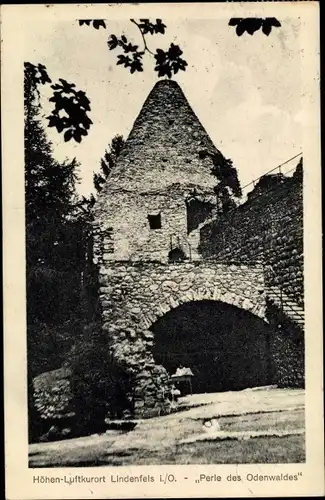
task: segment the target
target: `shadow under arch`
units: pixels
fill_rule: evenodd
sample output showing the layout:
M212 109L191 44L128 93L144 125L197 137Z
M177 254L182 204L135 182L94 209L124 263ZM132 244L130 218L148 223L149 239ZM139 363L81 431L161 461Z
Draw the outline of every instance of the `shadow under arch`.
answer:
M182 293L178 291L173 291L169 290L167 296L160 296L158 304L154 302L146 307L139 318L139 322L142 329L151 329L151 325L157 321L161 317L170 311L184 304L195 301L219 301L247 311L267 322L266 315L266 306L265 297L261 295L261 300L257 301L255 296L253 301L237 291L227 289L226 287L215 286L214 288L208 287L192 288Z
M153 323L150 328L154 336L153 355L156 363L164 366L171 375L180 366L190 367L193 373L192 384L193 393L230 391L271 384L273 380L273 371L270 342L273 329L267 322L248 311L221 301L205 300L197 300L184 303L171 309Z

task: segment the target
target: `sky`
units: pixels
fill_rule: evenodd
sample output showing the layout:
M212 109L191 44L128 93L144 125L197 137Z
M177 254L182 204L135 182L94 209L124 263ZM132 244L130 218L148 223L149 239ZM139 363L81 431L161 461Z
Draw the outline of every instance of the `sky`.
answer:
M302 131L300 22L298 18L280 18L282 26L276 29L267 37L260 31L251 36L246 33L238 38L233 27L228 26L227 19L163 19L167 27L165 35L147 36L148 45L154 52L157 47L167 49L172 42L178 44L183 51L183 57L188 63L187 70L175 76L189 102L216 146L227 158L231 158L238 171L240 181L243 186L301 152ZM65 143L62 134L58 134L56 129L48 129L49 137L53 144L54 156L59 160L76 158L81 163L79 192L86 195L94 190L92 182L93 172L99 171L101 158L113 137L119 133L126 138L147 96L157 80L153 59L148 53L144 60L144 72L132 74L125 68L116 65L116 51L108 51L107 40L111 33L118 35L124 34L134 43L141 47L141 36L136 26L126 18L106 22L107 29L96 29L84 25L80 28L77 21L55 21L39 23L27 21L24 28L25 46L24 52L25 61L44 64L53 82L61 78L74 83L78 89L85 91L91 103L90 117L93 123L88 136L80 144L73 142ZM51 112L47 98L51 95L51 89L42 87L44 114Z

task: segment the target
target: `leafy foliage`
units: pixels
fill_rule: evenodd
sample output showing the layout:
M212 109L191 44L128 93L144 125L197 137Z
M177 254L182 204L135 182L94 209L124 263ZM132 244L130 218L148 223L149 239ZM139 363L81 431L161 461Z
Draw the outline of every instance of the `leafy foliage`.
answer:
M27 281L28 305L28 316L34 320L49 318L54 322L58 312L54 304L63 299L64 289L59 289L59 282L63 275L68 269L71 256L77 257L78 253L74 255L73 243L80 231L70 218L75 197L75 185L78 180L77 170L79 166L75 159L60 163L53 158L51 144L47 139L43 125L40 120L38 106L29 97L25 111L25 194L26 216ZM72 280L75 275L70 273L68 283ZM75 293L70 296L70 302L75 298ZM52 299L47 298L49 292Z
M220 182L215 186L214 190L221 204L222 210L223 212L227 212L231 209L236 207L236 203L235 199L241 197L242 193L239 180L237 171L233 164L232 160L228 159L224 159L221 163L219 158L214 157L213 160L214 165L211 172Z
M268 174L261 176L256 184L255 183L254 190L254 194L268 190L283 183L286 179L286 177L281 173L277 173L273 174Z
M128 375L109 357L106 341L100 344L95 331L98 326L88 323L95 320L98 307L98 294L93 293L89 301L89 289L98 287L96 270L86 263L92 263L91 216L90 208L93 204L94 198L78 200L74 187L78 179L78 164L75 160L58 163L53 156L51 143L47 138L41 117L38 86L48 82L45 74L41 77L27 65L25 69L24 91L25 115L25 169L26 217L27 297L28 375L29 435L31 440L38 439L42 421L50 421L75 409L77 421L76 428L93 431L97 424L102 427L108 410L121 416L126 407L131 411L132 405L127 395L130 387ZM50 386L33 388L33 378L45 372L55 370L64 363L71 367L71 379L54 381ZM102 172L107 175L123 145L123 139L119 136L114 138L103 159ZM67 91L66 82L62 81L60 90Z
M123 53L117 55L117 64L129 69L130 73L143 72L143 57L146 52L154 56L155 62L154 70L158 73L158 78L165 77L171 78L180 71L186 71L187 63L182 57L183 52L178 45L172 43L167 51L159 48L153 53L148 47L145 35L165 34L167 27L160 18L154 22L149 19L141 19L137 21L129 20L138 27L143 40L143 48L139 51L139 46L131 43L123 33L119 38L115 34L111 34L107 42L109 50L122 49ZM59 78L60 83L52 85L54 92L50 100L55 106L48 118L48 127L56 127L58 133L64 132L64 140L69 142L72 138L77 142L81 142L83 136L87 136L92 122L87 113L90 109L90 102L84 91L77 91L74 84ZM230 26L236 26L236 32L239 37L245 32L251 35L262 28L263 33L268 36L271 32L273 27L280 27L281 23L274 17L266 18L232 18L228 21ZM25 72L28 72L34 84L52 83L44 65L40 64L36 66L30 63L25 63ZM104 19L79 19L79 26L91 26L96 30L108 28Z
M49 127L56 127L58 133L64 132L64 139L66 142L72 139L80 143L83 136L87 135L92 122L87 113L91 110L89 100L83 91L75 89L75 84L69 83L63 79L59 79L59 82L50 86L54 91L52 97L48 100L54 103L54 108L51 113L47 118ZM35 65L29 62L24 62L24 97L26 110L27 114L31 108L27 101L32 95L39 97L38 86L52 83L45 66L41 64Z
M133 73L136 71L141 72L143 71L143 64L141 60L141 54L137 52L133 52L132 56L132 60L129 56L126 56L122 54L117 56L118 60L117 65L124 64L122 65L126 68L130 67L130 72Z
M117 65L123 64L125 68L130 68L130 72L133 73L136 71L141 72L143 71L142 55L146 52L138 50L138 46L133 44L129 42L125 35L123 35L119 38L112 34L109 39L107 43L110 50L113 50L120 46L125 53L117 56ZM124 54L130 54L131 56Z
M37 90L38 80L33 80L34 73L30 71L30 67L25 64L24 95L25 127L24 132L25 162L26 217L28 223L34 223L40 221L49 223L51 220L56 223L68 215L72 200L75 195L75 185L78 180L78 164L75 159L69 162L59 163L53 158L51 143L48 141L41 118L38 88Z
M132 381L131 377L124 366L117 362L110 353L105 339L101 339L100 335L96 337L90 327L88 334L83 340L79 341L67 355L67 364L71 370L71 387L74 399L74 409L79 419L78 426L82 428L89 427L90 433L98 421L104 424L104 420L109 414L113 417L122 418L123 414L127 409L132 415Z
M30 68L25 66L24 92L25 116L25 182L27 293L27 311L29 358L29 364L34 373L49 369L51 355L59 356L60 328L71 330L74 335L76 330L65 322L72 321L79 313L81 305L80 288L81 273L84 265L85 249L83 242L87 231L84 221L77 215L75 206L77 201L75 186L78 181L78 171L79 165L75 159L59 163L53 157L51 144L47 138L41 118L41 111L38 96L38 80L34 80ZM49 351L46 351L45 344L49 346ZM42 339L44 343L40 346Z
M71 405L72 395L70 389L70 385L68 379L61 379L45 386L36 388L34 394L34 400L37 410L43 419L49 419L57 417L69 412Z
M51 144L47 137L41 117L38 86L50 83L44 65L39 67L26 63L24 69L24 104L25 122L24 127L25 173L26 239L27 322L28 371L29 437L35 439L41 410L34 405L32 379L36 375L57 367L64 351L69 348L80 330L80 285L81 267L84 263L84 248L81 243L84 227L82 223L74 218L74 205L76 198L75 185L78 180L78 164L75 160L59 163L53 157Z
M231 18L229 22L229 26L236 26L236 34L240 37L245 31L249 34L252 35L257 31L262 28L262 32L266 35L269 36L271 32L273 27L280 27L281 23L274 17L270 17L266 18Z
M133 45L123 34L119 39L116 35L112 34L107 42L110 50L121 48L125 53L117 56L117 64L129 68L131 73L143 71L143 64L142 59L146 52L155 57L155 66L154 70L158 72L158 77L162 77L166 76L170 78L180 70L185 71L188 64L185 60L180 57L183 53L179 46L172 43L167 51L158 48L154 54L148 47L145 35L165 34L166 25L160 19L156 19L155 23L147 19L140 19L138 22L131 18L131 22L137 26L141 34L143 42L143 47L140 51L138 45Z
M211 172L211 174L217 178L219 182L214 189L220 206L223 212L226 212L236 207L236 199L238 199L242 196L242 192L236 167L234 167L231 159L227 159L220 153L213 153L203 150L198 153L201 159L208 157L211 158L213 165Z
M88 117L87 112L91 110L89 100L86 96L85 92L75 90L75 84L69 83L65 80L60 78L59 81L62 82L51 86L54 91L53 95L49 100L55 103L55 107L51 114L46 118L49 120L48 127L56 127L59 133L66 129L63 140L68 141L72 139L80 143L82 136L86 136L92 122L90 118ZM64 114L61 114L62 110Z
M104 20L102 19L98 19L94 20L79 20L79 26L86 25L86 26L90 26L92 22L93 29L94 28L98 30L100 27L104 27L102 28L106 29L106 25Z
M97 192L100 192L113 167L114 167L119 156L124 146L125 142L122 135L117 135L113 138L109 147L106 151L100 163L101 164L99 173L94 173L93 178L94 186Z
M167 51L158 48L155 55L148 47L145 36L149 34L165 34L166 25L158 18L155 23L147 19L141 19L137 22L131 18L131 22L137 26L142 36L143 46L141 51L137 45L130 42L124 34L119 37L111 33L107 43L110 50L122 49L123 53L117 55L117 64L129 69L132 74L136 72L143 72L143 56L147 52L154 56L156 61L155 68L159 77L167 76L170 78L180 70L185 71L188 62L181 58L182 52L180 48L172 43ZM63 133L65 142L73 140L80 143L87 134L93 122L88 115L91 110L89 100L83 90L76 90L75 84L60 78L58 82L50 86L54 92L49 101L54 103L54 108L48 117L48 127L55 127L58 133ZM30 85L25 85L25 89L29 88L28 92L36 90L37 85L43 85L52 83L45 66L41 64L35 65L28 62L24 63L25 75ZM106 29L105 20L101 19L90 20L83 19L79 21L79 26L91 26L97 30L101 28Z
M120 39L115 36L117 35L112 34L109 39L107 43L109 47L110 50L112 50L118 47L118 46L122 47L125 53L136 52L138 48L138 46L136 45L132 45L132 43L128 42L128 40L125 35L122 35Z
M153 34L157 34L159 33L164 34L165 32L166 25L163 23L161 19L156 19L156 23L152 23L149 19L140 19L140 21L138 24L139 28L144 36L146 33Z
M51 83L51 80L48 74L45 66L41 64L36 65L38 66L32 64L28 62L24 62L24 77L26 82L26 78L30 78L30 82L34 82L35 85L39 85L39 84L43 85L47 83Z
M35 442L39 436L40 432L39 428L41 420L41 416L35 404L34 396L33 374L30 368L29 363L28 366L27 375L28 381L28 385L27 389L28 393L28 439L29 443Z
M155 57L156 61L155 71L157 71L159 77L168 76L168 79L172 77L173 73L176 74L179 70L186 71L187 62L180 57L183 53L179 46L172 43L168 51L164 51L160 49L157 49Z
M233 162L229 159L225 159L221 164L218 159L214 159L214 166L212 170L212 174L222 183L226 186L229 187L234 196L239 198L242 194L237 172L236 168L233 166Z

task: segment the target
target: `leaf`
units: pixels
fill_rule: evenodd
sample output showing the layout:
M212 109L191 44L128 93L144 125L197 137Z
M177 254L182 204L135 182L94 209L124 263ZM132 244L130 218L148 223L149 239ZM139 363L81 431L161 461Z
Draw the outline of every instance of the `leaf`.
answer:
M101 26L105 29L106 29L106 26L105 21L101 19L102 20L93 20L93 27L98 30Z
M122 55L118 55L117 58L118 60L116 64L119 65L123 64L125 66L123 67L127 67L130 66L131 62L131 58L130 60L129 56Z
M241 21L244 23L246 31L251 35L253 35L253 33L261 28L263 21L261 18L248 18Z
M160 19L156 19L156 26L155 24L154 29L155 33L159 33L164 34L165 32L166 25L162 23L162 20Z
M136 52L138 48L138 46L137 45L133 45L130 43L127 44L129 45L124 45L124 47L123 48L125 53L134 52Z
M96 29L98 30L101 26L105 29L106 29L106 25L104 20L102 19L97 19L93 20L79 20L79 26L81 26L84 24L88 26L90 26L91 21L92 22L92 26Z
M79 130L75 130L74 133L74 138L79 144L81 141L81 134Z
M52 127L56 126L58 119L55 115L51 115L47 117L45 117L49 120L48 127Z
M265 35L269 36L272 30L272 26L268 19L265 19L263 22L262 26L262 30Z
M62 121L61 122L58 118L56 125L57 130L60 134L63 131L64 127Z
M71 140L72 136L72 131L73 130L69 129L64 133L64 141L67 142Z
M240 24L239 22L236 28L236 33L239 37L240 36L244 33L246 29L245 26L241 20Z
M138 25L143 34L148 34L146 33L154 34L154 25L148 20L150 19L140 19L140 24Z
M242 18L231 18L229 21L228 25L231 26L237 26L242 20Z
M55 108L52 112L52 114L47 117L49 121L49 126L55 126L60 134L65 129L67 129L64 135L64 139L67 143L73 137L78 142L80 142L82 136L86 136L92 122L88 116L86 111L90 111L89 100L84 92L74 90L75 84L68 83L65 79L60 79L61 85L53 85L52 87L55 91L49 101L55 103ZM64 115L61 119L60 111L65 111ZM67 97L65 93L70 93L71 95Z
M157 49L155 56L156 62L155 71L158 71L158 76L160 77L167 76L171 79L173 73L176 74L180 70L186 71L187 62L179 56L184 53L182 51L178 45L171 44L171 45L167 53L161 49Z
M268 19L271 25L272 26L277 27L281 27L281 23L274 17L270 17L272 18L265 18Z
M170 60L175 60L183 53L181 49L180 49L178 45L173 45L175 44L171 43L170 47L167 53Z
M46 69L44 65L39 64L38 67L39 67L39 71L41 76L40 77L41 82L43 85L47 83L51 83L51 80L47 73Z
M121 39L124 43L127 43L127 39L125 35L123 35L122 34Z
M116 36L112 34L110 39L108 39L107 43L109 47L110 51L111 50L115 49L118 45L118 40Z
M232 26L236 26L236 34L240 37L246 30L248 34L252 35L261 28L264 34L268 36L272 30L272 26L280 28L281 24L276 18L272 17L273 18L264 18L266 19L258 18L231 18L228 24Z
M167 53L161 49L158 48L156 51L155 58L157 62L157 63L161 64L162 63L167 59Z
M130 72L133 73L136 71L141 72L143 71L143 66L141 61L137 59L138 60L134 60L130 65Z

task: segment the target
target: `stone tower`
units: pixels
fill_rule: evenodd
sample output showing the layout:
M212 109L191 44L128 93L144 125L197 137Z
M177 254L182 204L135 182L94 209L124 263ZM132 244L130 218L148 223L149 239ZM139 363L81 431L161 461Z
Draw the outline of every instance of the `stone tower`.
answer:
M261 307L261 297L255 298L257 283L251 277L251 289L244 283L236 284L236 277L231 283L235 290L226 291L216 285L229 270L215 264L204 262L197 251L200 224L215 213L216 200L213 189L217 181L211 174L212 161L209 154L222 160L222 155L215 147L175 81L161 80L155 85L142 107L115 167L112 171L94 207L94 258L100 274L100 300L103 318L103 328L107 335L108 343L115 356L125 362L135 377L135 414L143 416L157 415L164 411L168 389L168 375L164 367L156 364L152 352L154 337L150 328L157 318L181 303L201 297L224 301L248 309ZM229 274L223 277L229 281Z
M179 247L189 259L197 257L195 235L190 234L208 215L213 213L215 198L213 189L217 181L211 174L212 160L203 153L221 154L214 146L200 122L188 103L180 87L175 81L161 80L155 86L148 96L128 138L125 147L102 192L96 207L105 213L101 226L111 233L111 260L137 260L148 259L167 262L170 251Z

